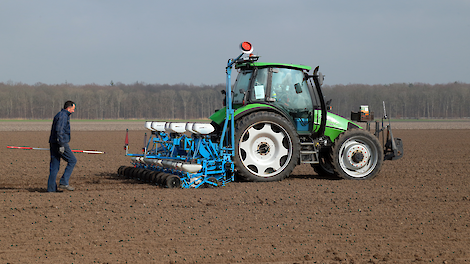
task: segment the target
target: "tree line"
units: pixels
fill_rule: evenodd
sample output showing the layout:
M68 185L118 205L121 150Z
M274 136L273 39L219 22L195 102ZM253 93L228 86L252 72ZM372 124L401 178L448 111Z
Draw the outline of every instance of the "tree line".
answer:
M225 89L225 85L203 85L199 86L180 84L173 85L163 84L152 84L136 83L128 85L119 83L110 85L101 85L91 84L78 86L70 84L48 85L41 83L30 85L20 83L14 84L8 84L0 83L0 119L50 119L62 108L65 101L70 100L76 102L76 110L72 118L79 119L200 119L209 117L216 109L222 108L223 96L220 91Z
M79 119L199 119L208 118L214 111L223 107L224 96L220 91L226 89L224 84L215 85L149 84L144 83L99 85L94 84L80 85L66 84L49 85L41 83L30 85L19 83L0 83L0 119L51 119L62 107L66 100L76 101L77 109L72 118ZM402 119L417 119L421 118L432 119L445 118L449 119L470 118L470 84L456 82L447 84L401 83L382 85L349 84L345 85L326 85L322 87L326 100L332 99L332 112L349 118L351 111L358 111L360 105L369 105L370 109L375 112L375 117L380 118L383 113L382 101L385 101L388 117Z
M381 118L383 115L383 102L385 102L386 109L386 113L390 118L399 119L455 119L470 118L470 84L456 82L445 84L436 84L432 85L423 83L397 83L385 85L371 85L357 84L326 86L323 89L326 99L332 99L331 105L334 112L349 118L351 111L358 112L360 105L369 105L370 110L375 112L375 118Z

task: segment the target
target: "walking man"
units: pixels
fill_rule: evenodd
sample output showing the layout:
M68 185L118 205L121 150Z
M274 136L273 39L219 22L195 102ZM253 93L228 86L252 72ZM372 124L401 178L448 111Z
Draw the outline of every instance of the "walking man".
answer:
M70 116L75 110L75 103L72 101L66 101L64 107L60 112L56 114L53 120L49 141L51 158L50 163L50 174L48 180L47 192L55 192L59 191L58 189L64 189L72 192L75 189L69 185L69 180L77 160L74 155L69 146L70 138ZM67 163L64 173L60 179L58 188L57 188L56 178L60 167L60 160L62 157Z

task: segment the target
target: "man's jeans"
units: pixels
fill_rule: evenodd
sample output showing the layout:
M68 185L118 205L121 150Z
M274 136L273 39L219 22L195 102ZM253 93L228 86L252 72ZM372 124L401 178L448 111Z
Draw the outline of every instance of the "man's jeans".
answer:
M59 151L59 144L50 143L50 152L51 156L50 165L50 175L49 175L47 191L50 192L55 192L57 189L56 177L60 167L60 158L64 159L67 163L64 173L60 180L60 185L69 185L69 179L71 175L77 160L74 155L67 143L63 145L65 149L64 153L62 155Z

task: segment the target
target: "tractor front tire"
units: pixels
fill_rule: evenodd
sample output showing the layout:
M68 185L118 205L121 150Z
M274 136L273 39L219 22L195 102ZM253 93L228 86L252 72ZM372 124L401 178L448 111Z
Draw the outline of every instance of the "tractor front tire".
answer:
M335 144L333 148L332 161L335 172L338 176L345 179L362 180L372 179L380 172L384 158L383 155L383 149L380 143L376 137L368 131L353 129L343 133L335 140Z
M333 178L337 177L336 172L335 174L334 168L332 162L331 148L329 148L325 150L321 150L319 153L319 163L317 164L311 164L311 166L318 175L323 176L330 178Z
M236 125L235 140L236 144L235 151L235 163L238 174L247 181L279 181L289 176L292 171L298 163L300 152L300 141L295 128L291 122L285 118L277 114L269 112L257 112L248 115L239 120Z

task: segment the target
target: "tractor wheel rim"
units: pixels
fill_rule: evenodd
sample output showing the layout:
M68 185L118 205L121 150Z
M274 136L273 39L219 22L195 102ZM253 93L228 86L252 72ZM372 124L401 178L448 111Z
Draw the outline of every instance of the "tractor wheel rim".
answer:
M350 176L359 178L364 177L371 173L375 168L377 164L377 159L379 150L375 148L373 143L366 138L358 137L353 137L344 142L340 149L339 163L344 172Z
M292 155L292 139L284 128L275 123L263 121L254 124L247 128L241 136L240 142L238 146L241 160L245 168L255 175L262 177L271 177L276 175L281 172L288 165Z

